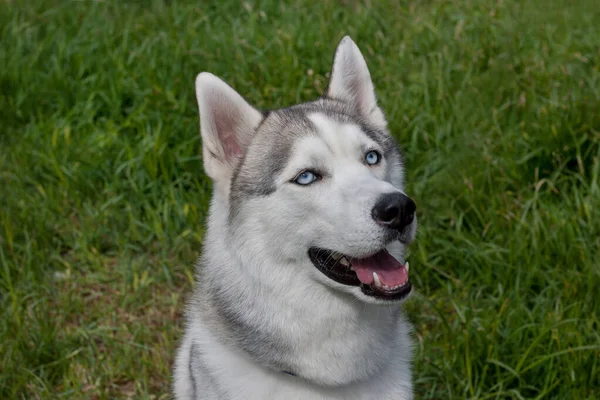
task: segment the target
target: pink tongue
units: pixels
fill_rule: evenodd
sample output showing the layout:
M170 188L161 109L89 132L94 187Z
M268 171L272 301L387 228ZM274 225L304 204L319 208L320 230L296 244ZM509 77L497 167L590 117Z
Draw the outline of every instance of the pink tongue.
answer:
M405 266L400 263L385 249L374 255L364 259L353 259L351 262L353 268L361 282L370 286L374 281L373 272L376 272L382 284L391 287L401 285L408 281L408 272Z

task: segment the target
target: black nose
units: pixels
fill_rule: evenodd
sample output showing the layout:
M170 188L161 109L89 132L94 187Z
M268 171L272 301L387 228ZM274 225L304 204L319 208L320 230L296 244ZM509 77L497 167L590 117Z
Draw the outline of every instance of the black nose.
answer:
M394 229L401 230L410 224L414 219L416 207L415 203L407 196L399 192L383 194L378 200L372 210L372 216L376 222Z

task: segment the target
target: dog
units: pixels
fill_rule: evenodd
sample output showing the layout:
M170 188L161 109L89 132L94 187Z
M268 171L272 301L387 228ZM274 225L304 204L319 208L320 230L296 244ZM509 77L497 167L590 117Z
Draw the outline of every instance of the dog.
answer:
M264 112L257 110L232 88L211 73L199 73L194 84L199 108L204 170L214 183L203 249L196 271L196 284L186 310L186 328L175 360L173 388L176 399L234 400L297 399L412 399L411 346L411 327L400 307L412 290L404 248L414 240L417 228L416 205L403 190L404 171L401 154L377 101L367 64L357 45L346 35L336 49L327 93L315 101Z

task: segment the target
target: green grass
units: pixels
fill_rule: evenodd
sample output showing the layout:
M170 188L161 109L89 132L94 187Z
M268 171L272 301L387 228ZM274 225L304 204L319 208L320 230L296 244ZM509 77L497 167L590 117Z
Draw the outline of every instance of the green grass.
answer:
M406 307L415 326L417 398L440 399L600 399L600 10L596 1L431 1L414 2L339 1L251 2L112 2L114 1L0 1L0 398L169 398L170 368L182 325L181 313L203 237L210 183L203 173L193 81L199 71L210 71L222 77L259 107L280 107L315 98L324 90L335 45L344 34L350 34L363 50L392 130L404 149L408 170L408 190L419 206L420 232L411 254L412 278L419 293Z

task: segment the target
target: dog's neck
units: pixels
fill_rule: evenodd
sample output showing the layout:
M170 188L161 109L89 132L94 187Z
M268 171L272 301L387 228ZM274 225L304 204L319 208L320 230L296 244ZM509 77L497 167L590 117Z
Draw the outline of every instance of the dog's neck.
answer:
M405 342L408 326L404 323L399 306L384 306L363 303L349 295L340 293L308 279L305 275L300 274L292 279L288 278L276 283L264 278L258 279L247 272L249 268L274 271L299 267L295 265L268 265L267 259L256 256L241 256L226 240L227 235L218 230L226 229L226 221L213 219L209 223L202 260L199 269L196 303L208 328L216 336L229 346L233 346L253 359L257 364L274 370L291 372L301 378L326 386L341 385L370 378L386 368L391 357L408 356L410 349L400 349L399 344ZM224 207L213 200L213 207ZM212 213L212 215L223 215L227 213Z

